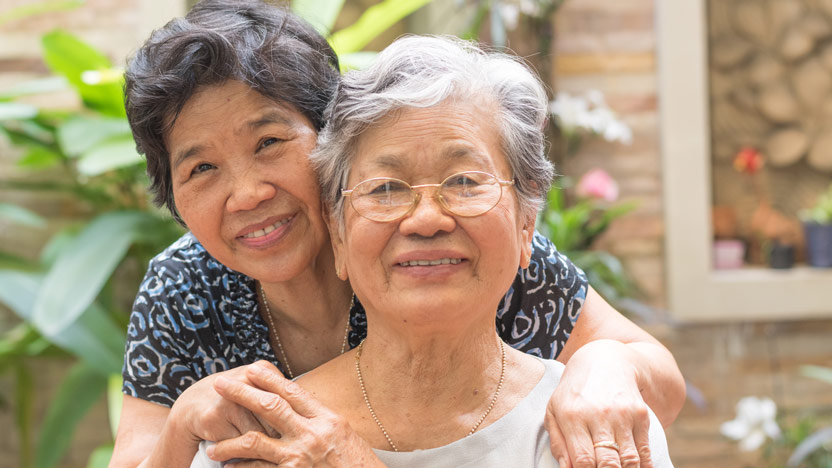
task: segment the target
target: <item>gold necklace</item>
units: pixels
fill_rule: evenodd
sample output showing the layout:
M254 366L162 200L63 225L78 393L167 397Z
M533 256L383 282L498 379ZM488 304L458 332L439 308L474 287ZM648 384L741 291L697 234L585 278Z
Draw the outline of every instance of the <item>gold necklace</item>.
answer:
M360 359L363 348L364 340L358 345L355 360L355 365L360 387L364 401L373 419L395 453L399 451L377 416L369 400L365 387L360 367ZM506 359L505 345L501 338L499 340L501 351L501 372L499 382L487 408L480 418L468 433L466 437L475 433L476 431L492 410L503 385Z
M261 285L259 285L260 292L265 309L268 322L275 339L282 361L285 366L291 380L294 379L294 375L283 348L274 323L265 293ZM340 354L343 354L346 350L350 328L350 312L354 305L354 295L351 299L348 311L348 318L341 350Z

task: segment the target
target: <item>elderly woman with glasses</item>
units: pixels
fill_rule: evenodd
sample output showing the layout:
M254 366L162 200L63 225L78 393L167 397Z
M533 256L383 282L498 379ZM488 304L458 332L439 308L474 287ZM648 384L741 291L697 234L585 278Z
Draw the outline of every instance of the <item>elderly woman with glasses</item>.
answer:
M543 125L546 115L546 95L540 83L524 65L507 55L484 52L470 43L445 38L405 37L388 46L369 70L349 73L343 80L312 159L318 170L339 279L348 280L366 310L367 336L358 347L303 375L297 383L338 413L373 447L377 456L389 467L522 467L555 466L544 421L547 402L563 375L564 365L517 351L500 340L495 324L495 310L518 270L529 267L536 214L551 182L553 170L544 153ZM271 365L257 363L248 373L252 384L221 378L214 384L223 397L259 413L268 422L280 420L279 401L272 394L283 386L267 372ZM210 446L203 454L216 461L245 456L269 460L279 449L282 441L253 433ZM600 423L590 436L599 455L599 466L618 466L619 447L633 444L632 433L608 433ZM645 421L653 467L671 467L661 425L651 411ZM628 459L623 466L638 466L638 460Z

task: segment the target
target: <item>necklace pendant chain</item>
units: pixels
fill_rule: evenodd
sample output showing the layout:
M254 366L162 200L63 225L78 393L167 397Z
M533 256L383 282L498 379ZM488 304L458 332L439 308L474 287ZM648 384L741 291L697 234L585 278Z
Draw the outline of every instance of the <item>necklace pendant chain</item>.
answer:
M373 419L384 436L393 451L398 452L397 447L387 431L377 416L369 400L363 379L360 366L360 360L363 348L364 340L358 345L355 360L355 366L361 392L365 403ZM485 411L468 433L466 437L474 434L490 413L494 407L504 382L506 358L505 343L499 338L501 354L501 371L499 381L496 389Z
M268 321L270 330L274 337L277 348L280 354L281 361L285 367L290 379L294 379L295 377L288 360L278 334L277 329L274 323L271 312L265 292L261 285L259 285L260 293L266 314L265 314ZM351 311L354 305L354 295L350 301L347 317L347 323L345 329L344 336L341 349L340 354L344 354L346 350L350 328L350 319Z

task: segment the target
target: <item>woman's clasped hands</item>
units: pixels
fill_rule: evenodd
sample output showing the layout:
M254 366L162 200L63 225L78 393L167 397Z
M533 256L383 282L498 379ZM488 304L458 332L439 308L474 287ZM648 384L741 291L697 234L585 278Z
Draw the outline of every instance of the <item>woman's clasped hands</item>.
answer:
M316 468L357 466L370 467L384 467L373 454L371 448L352 429L347 421L322 405L299 385L285 378L276 367L264 360L241 368L244 376L220 374L212 383L216 395L224 401L224 405L233 405L236 412L248 413L264 431L250 425L249 430L237 432L229 437L211 439L219 442L207 448L207 456L216 461L236 460L224 466L254 468L259 466L304 467Z

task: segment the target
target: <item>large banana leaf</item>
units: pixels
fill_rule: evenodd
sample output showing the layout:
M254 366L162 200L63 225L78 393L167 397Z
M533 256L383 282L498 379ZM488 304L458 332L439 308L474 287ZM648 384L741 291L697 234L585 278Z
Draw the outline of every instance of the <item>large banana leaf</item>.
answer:
M137 152L134 140L130 134L128 134L107 140L94 147L89 151L82 155L78 167L79 172L84 175L93 176L121 167L130 166L142 163L144 160L141 155Z
M329 35L344 4L344 0L292 0L291 5L291 9L297 14L309 23L321 34L325 36Z
M55 76L30 81L18 84L0 92L0 101L4 101L27 95L34 95L47 93L66 89L68 86L67 78Z
M0 121L7 120L23 120L35 117L38 113L38 109L34 106L28 104L12 102L0 102Z
M124 331L115 325L108 315L99 305L92 303L73 321L65 326L56 333L49 333L42 328L31 318L36 298L41 289L43 274L9 270L0 270L0 301L25 320L33 324L38 331L56 345L78 356L104 375L119 371L123 357Z
M57 136L58 142L65 153L71 156L79 156L89 151L102 142L117 136L130 136L131 132L128 122L123 118L97 118L85 116L78 116L69 120L58 128Z
M46 224L45 219L39 215L29 210L14 204L8 203L0 202L0 220L7 220L13 223L25 226L37 228L43 228Z
M82 78L82 74L87 71L106 70L112 69L112 64L103 54L71 34L57 30L44 35L42 41L44 48L44 60L52 71L63 76L78 90L85 105L106 115L122 117L126 115L124 108L122 87L119 83L88 84Z
M340 55L359 51L370 42L393 25L415 11L433 0L386 0L367 9L354 24L335 33L331 37L330 42L335 51Z
M148 213L134 212L113 212L104 214L94 220L71 242L67 243L44 278L33 307L31 320L42 333L51 339L58 337L88 309L125 255L131 244L143 235L142 230L154 224L155 218Z
M56 465L69 446L78 423L89 410L99 399L106 388L108 378L88 364L81 362L72 367L53 397L40 431L35 461L35 468L50 468Z

